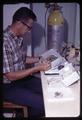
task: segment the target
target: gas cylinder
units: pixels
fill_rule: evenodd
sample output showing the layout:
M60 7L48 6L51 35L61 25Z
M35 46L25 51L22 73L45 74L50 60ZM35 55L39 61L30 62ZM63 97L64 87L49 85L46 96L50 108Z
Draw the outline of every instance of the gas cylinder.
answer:
M49 14L47 24L48 24L47 29L47 45L48 49L54 48L55 49L60 52L61 50L64 39L64 31L65 33L64 28L64 18L59 5L57 4L55 4L53 9L51 13Z

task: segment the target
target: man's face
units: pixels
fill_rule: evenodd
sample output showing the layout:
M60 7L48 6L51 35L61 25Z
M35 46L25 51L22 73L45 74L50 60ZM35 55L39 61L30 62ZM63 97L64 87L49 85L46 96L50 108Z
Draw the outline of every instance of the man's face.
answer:
M30 32L32 28L33 24L33 20L32 19L28 19L28 21L24 22L25 21L20 21L21 26L19 30L19 33L22 35L26 33L26 32Z

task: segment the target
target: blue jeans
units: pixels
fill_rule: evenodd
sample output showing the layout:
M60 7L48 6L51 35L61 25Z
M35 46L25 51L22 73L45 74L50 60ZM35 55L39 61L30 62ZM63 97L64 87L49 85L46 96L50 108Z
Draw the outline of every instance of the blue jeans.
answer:
M14 81L9 84L4 84L3 87L3 96L4 100L15 103L16 104L24 105L26 106L30 106L31 109L30 110L31 116L35 116L33 115L37 116L42 115L44 116L44 109L43 96L42 92L41 79L38 78L33 76L28 76L30 77L26 77L26 78Z

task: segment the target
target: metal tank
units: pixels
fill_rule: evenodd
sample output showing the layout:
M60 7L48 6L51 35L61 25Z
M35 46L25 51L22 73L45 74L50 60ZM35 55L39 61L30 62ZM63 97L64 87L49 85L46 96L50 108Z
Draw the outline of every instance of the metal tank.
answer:
M55 3L53 11L51 12L48 18L47 34L47 45L48 49L54 48L55 49L59 52L61 51L62 46L64 39L64 18L60 10L60 7L56 4Z

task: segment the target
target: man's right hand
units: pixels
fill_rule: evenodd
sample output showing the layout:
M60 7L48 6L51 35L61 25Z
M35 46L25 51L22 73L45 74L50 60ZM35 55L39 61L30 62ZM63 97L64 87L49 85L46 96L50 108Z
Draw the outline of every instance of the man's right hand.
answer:
M38 66L37 66L40 71L45 71L50 69L51 67L51 62L47 61L45 61L43 62L38 64Z

